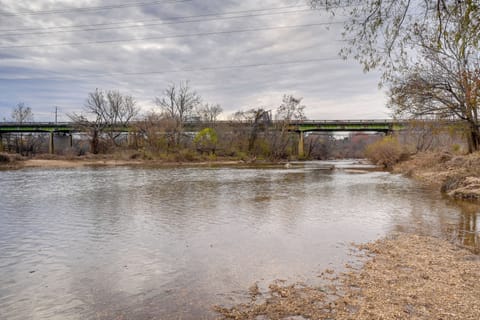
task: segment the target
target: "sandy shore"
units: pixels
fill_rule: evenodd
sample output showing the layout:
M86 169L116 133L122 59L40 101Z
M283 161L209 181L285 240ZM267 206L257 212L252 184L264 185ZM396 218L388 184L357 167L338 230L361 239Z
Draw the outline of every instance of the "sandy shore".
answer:
M30 159L26 160L21 160L2 165L6 169L37 168L52 168L50 169L67 168L96 167L102 166L106 167L119 166L134 166L157 167L184 166L193 166L226 165L240 165L246 163L242 161L230 160L208 161L176 162L156 160L126 160L104 159L74 159L70 160L58 159Z
M246 303L229 307L215 306L222 319L364 319L480 319L480 300L478 296L480 289L480 256L474 255L469 251L458 247L444 240L408 234L398 234L391 238L383 239L369 244L358 246L365 255L366 261L361 270L354 270L351 266L349 272L337 275L331 270L327 270L321 275L325 281L325 286L315 287L298 284L287 286L276 283L271 285L268 292L259 292L257 287L250 288L251 300Z
M18 164L22 167L31 168L31 167L52 168L75 168L89 166L109 166L132 165L141 164L141 161L134 161L112 160L56 160L32 159L22 161Z

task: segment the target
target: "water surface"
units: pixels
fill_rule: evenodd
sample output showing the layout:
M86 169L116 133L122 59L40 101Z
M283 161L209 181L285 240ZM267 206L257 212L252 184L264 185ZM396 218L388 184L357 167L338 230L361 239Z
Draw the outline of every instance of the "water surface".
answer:
M290 168L132 168L32 169L0 172L0 319L212 319L211 304L229 304L245 297L246 289L257 280L264 287L274 279L313 282L324 268L337 268L354 259L348 255L350 243L374 240L395 231L407 231L451 238L466 244L478 243L478 207L472 204L459 206L401 176L377 171L360 172L348 170L352 162L334 162L337 170L324 170L325 162L296 163Z

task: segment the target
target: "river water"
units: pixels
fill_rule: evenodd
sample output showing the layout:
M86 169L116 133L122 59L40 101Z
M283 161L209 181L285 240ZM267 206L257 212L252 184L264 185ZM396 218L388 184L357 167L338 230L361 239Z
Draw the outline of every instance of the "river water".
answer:
M424 233L447 238L467 245L478 244L479 212L478 206L466 203L456 204L408 179L347 161L334 162L335 170L325 170L325 162L298 163L289 168L279 167L144 168L132 167L65 169L27 169L16 171L0 171L0 319L209 319L215 316L210 309L213 304L228 305L246 298L248 287L257 282L264 288L274 279L313 283L320 272L327 268L340 268L354 259L349 253L351 242L364 242L377 239L394 231Z

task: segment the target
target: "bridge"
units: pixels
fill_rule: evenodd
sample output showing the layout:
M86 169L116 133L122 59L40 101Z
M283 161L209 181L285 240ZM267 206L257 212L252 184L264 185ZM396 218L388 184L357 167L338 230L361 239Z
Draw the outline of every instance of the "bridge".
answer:
M304 120L302 121L294 121L289 124L289 130L299 134L298 155L303 157L304 153L304 137L306 132L382 132L386 134L404 129L407 123L394 120Z
M74 146L73 145L73 139L72 132L77 131L73 123L69 122L58 123L42 122L25 122L21 123L17 122L0 122L0 145L1 143L1 137L2 133L50 133L49 146L49 152L53 154L55 149L54 140L54 135L59 133L68 134L70 138L70 147Z
M406 126L405 122L393 120L297 120L288 122L288 131L299 133L299 155L303 155L304 145L304 134L308 132L379 132L388 133L401 130ZM52 154L54 151L54 134L62 133L70 136L70 145L72 145L72 133L79 131L73 122L50 123L52 122L26 122L22 123L14 122L0 122L0 138L2 133L50 133L50 138L49 149ZM217 121L214 123L207 123L199 121L191 121L184 124L191 130L197 130L199 128L215 124L215 126L224 125L229 125L248 126L253 124L252 120L240 122L236 121ZM122 127L114 130L128 132L130 128ZM284 123L283 121L272 121L268 123L260 123L263 125L267 124Z
M382 132L387 133L404 129L406 123L404 122L393 120L305 120L301 121L296 121L290 122L289 129L290 131L301 132L313 132L317 131L324 132L376 132Z
M386 133L394 131L401 130L405 127L405 122L390 120L295 120L289 122L289 130L295 132L311 132L315 131L328 132L339 132L343 131L354 132L362 131L375 132L382 132ZM53 123L49 122L26 122L22 123L14 122L0 122L0 133L22 132L29 133L34 132L57 133L71 133L79 130L74 123L70 122ZM249 121L228 121L222 120L214 122L215 125L236 124L246 126L253 123ZM197 121L186 122L186 126L193 128L203 126L207 126L214 123ZM118 128L119 131L129 131L128 128ZM271 124L279 123L283 123L283 121L272 121Z
M29 132L27 133L36 132L55 132L70 133L75 131L74 123L68 122L56 123L44 122L25 122L21 123L17 122L0 122L0 133L20 132Z

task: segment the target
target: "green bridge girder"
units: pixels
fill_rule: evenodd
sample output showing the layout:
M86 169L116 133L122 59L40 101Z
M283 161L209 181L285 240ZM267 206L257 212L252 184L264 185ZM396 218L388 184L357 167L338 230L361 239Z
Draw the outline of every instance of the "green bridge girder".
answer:
M404 123L390 120L364 120L358 121L352 120L346 121L343 120L339 121L307 121L292 123L289 128L290 131L301 132L316 132L314 131L333 132L383 132L385 133L402 130L406 127Z
M328 120L324 121L314 120L303 120L299 121L291 121L289 127L289 131L300 132L305 132L322 131L327 132L354 131L389 132L401 130L405 128L405 123L391 120ZM23 132L70 133L79 131L74 124L69 122L59 123L34 122L30 123L0 122L0 133L19 132ZM199 127L203 127L209 123L197 122L189 122L184 125L193 130ZM214 125L231 124L249 126L251 122L232 123L231 121L217 121ZM128 132L130 128L121 127L116 130Z
M35 132L39 133L41 132L50 133L55 132L66 133L70 133L76 130L72 123L43 123L37 122L28 123L0 122L0 133L14 133L31 132L31 133Z

